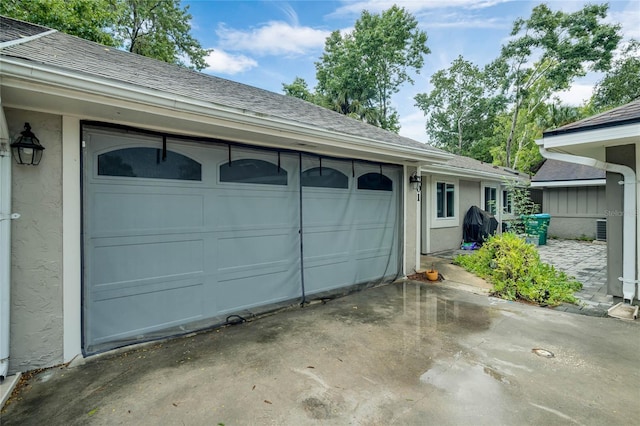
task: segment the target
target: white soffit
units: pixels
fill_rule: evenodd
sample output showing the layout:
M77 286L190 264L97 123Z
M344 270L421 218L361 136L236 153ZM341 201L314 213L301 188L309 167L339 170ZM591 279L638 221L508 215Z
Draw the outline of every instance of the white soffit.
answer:
M531 182L531 187L536 187L540 188L547 187L565 187L602 186L606 186L606 179L586 179L584 180L571 180L553 181L549 181Z

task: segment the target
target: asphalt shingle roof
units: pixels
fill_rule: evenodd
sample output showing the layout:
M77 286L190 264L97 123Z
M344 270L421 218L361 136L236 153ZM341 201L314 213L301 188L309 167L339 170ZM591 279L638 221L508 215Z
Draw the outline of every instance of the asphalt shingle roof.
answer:
M317 128L365 138L371 140L429 152L444 152L431 146L359 121L299 99L198 72L150 58L109 47L59 32L55 32L29 41L8 46L1 50L2 56L56 68L64 72L82 74L132 86L144 88L188 98L215 106L230 108L262 117L270 117ZM0 16L0 41L7 41L43 33L47 28Z
M502 166L498 166L467 157L456 155L455 157L447 161L446 165L471 171L489 173L506 178L515 178L521 180L528 180L528 175L519 171Z
M544 132L544 137L553 136L561 134L590 130L627 124L640 122L640 98L629 103L602 113L571 123L550 131Z
M605 179L606 175L605 171L589 166L571 163L555 160L547 159L535 175L530 181L535 182L566 181L581 180L592 180Z

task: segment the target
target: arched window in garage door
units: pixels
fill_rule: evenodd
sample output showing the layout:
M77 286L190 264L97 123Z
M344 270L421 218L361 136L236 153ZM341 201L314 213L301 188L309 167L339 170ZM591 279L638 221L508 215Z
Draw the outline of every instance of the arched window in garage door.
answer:
M388 177L381 173L370 172L372 173L367 173L358 177L358 189L373 190L388 191L392 191L392 180Z
M162 159L162 149L147 147L134 147L114 150L98 155L98 175L105 176L131 177L165 179L187 180L198 181L202 180L202 168L200 163L188 157L173 151L166 151L166 157Z
M254 159L239 159L224 164L220 166L220 182L278 185L287 185L287 171L277 165L264 160Z
M348 189L348 179L347 175L333 168L327 167L314 167L302 172L302 181L301 179L302 186L309 187L322 187L327 188Z

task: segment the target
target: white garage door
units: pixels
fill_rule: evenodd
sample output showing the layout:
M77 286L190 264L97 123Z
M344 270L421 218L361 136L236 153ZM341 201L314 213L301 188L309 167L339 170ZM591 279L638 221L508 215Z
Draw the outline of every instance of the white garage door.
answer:
M201 142L84 125L83 176L83 324L84 352L93 353L143 340L177 334L224 322L229 315L246 313L352 285L393 277L399 273L399 200L400 168L352 161L322 159L312 156Z

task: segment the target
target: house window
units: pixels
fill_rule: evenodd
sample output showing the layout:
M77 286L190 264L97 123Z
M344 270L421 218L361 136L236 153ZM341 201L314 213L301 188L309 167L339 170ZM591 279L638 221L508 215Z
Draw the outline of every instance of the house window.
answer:
M107 176L186 180L198 181L202 180L201 164L190 158L176 152L168 151L163 159L162 149L142 147L119 149L98 155L98 175Z
M497 189L494 187L484 186L484 210L494 215L497 213Z
M241 159L220 165L220 182L227 182L251 184L283 185L287 185L287 171L273 163L257 159Z
M451 218L455 217L455 186L453 183L441 182L436 182L436 196L437 218Z
M380 173L374 172L376 173L368 173L363 175L358 178L358 189L373 190L388 191L392 191L392 183L391 179L384 175Z
M344 189L348 188L348 177L343 173L335 169L326 167L315 167L302 172L302 186L311 187L341 188Z
M507 190L503 190L502 193L502 199L503 213L508 214L513 214L513 207L512 198L510 192Z

